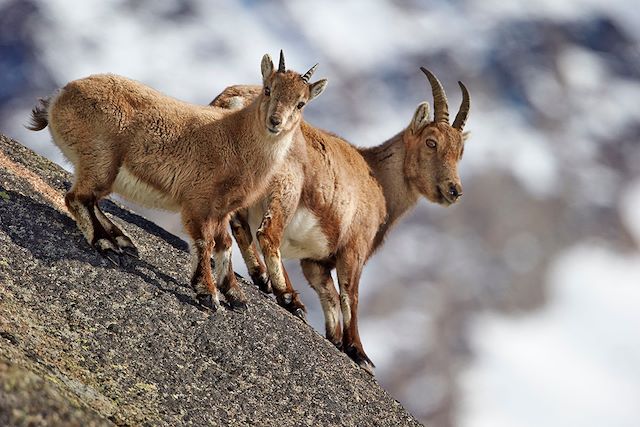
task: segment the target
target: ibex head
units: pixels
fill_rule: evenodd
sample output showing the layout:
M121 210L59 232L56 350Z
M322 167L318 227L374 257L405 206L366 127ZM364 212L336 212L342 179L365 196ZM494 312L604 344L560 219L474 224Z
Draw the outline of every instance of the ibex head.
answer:
M316 68L317 64L303 75L285 69L285 63L282 51L280 51L279 67L276 71L269 54L264 55L261 65L263 80L263 90L259 99L260 107L260 115L270 133L276 135L283 131L288 131L292 129L299 123L302 116L302 111L306 103L320 95L326 87L327 80L323 79L313 83L308 82Z
M429 105L426 101L418 106L409 126L405 131L406 155L404 166L405 177L417 188L417 190L431 201L448 206L456 202L462 194L462 189L457 169L457 165L462 156L466 137L463 130L470 108L470 100L468 91L462 82L458 82L462 91L463 99L453 124L449 124L448 104L444 89L439 81L428 69L420 67L428 79L431 87L434 100L434 121L429 121Z

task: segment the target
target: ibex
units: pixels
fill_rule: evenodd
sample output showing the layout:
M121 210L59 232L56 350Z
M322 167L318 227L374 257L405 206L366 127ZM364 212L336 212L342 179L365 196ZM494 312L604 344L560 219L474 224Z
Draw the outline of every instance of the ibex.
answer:
M261 64L263 82L259 96L243 108L230 114L225 110L188 104L164 95L140 83L116 75L95 75L68 83L59 93L35 107L29 129L37 131L49 126L54 142L75 166L74 184L65 197L66 205L89 244L114 262L123 254L137 255L137 250L131 240L100 209L98 201L113 191L144 206L180 212L185 230L193 241L191 247L193 260L191 282L200 302L215 311L219 306L216 282L233 308L246 308L246 299L234 275L230 259L231 238L227 230L230 213L256 201L263 193L273 174L285 158L299 129L303 108L307 102L321 94L327 84L326 80L308 83L315 67L303 75L285 69L284 57L281 50L279 66L276 71L269 55L264 55ZM213 252L215 270L213 276L210 261Z
M273 177L265 197L235 215L230 224L253 281L267 292L272 287L279 304L303 319L305 308L292 287L280 257L300 259L304 275L319 296L325 317L326 337L369 373L373 373L373 364L364 351L357 328L358 288L362 269L367 260L383 241L391 226L416 203L421 195L433 202L445 205L455 203L463 193L456 167L463 154L465 136L463 130L470 108L469 94L465 86L459 82L463 97L461 106L453 123L449 124L448 104L443 86L430 71L422 68L430 83L434 100L434 119L430 122L428 102L418 106L408 127L377 147L361 149L330 133L302 123L302 138L298 139L280 171ZM210 104L215 107L232 108L252 101L259 94L260 88L253 86L234 86L227 89ZM252 241L254 232L265 259L268 278ZM340 293L336 292L331 273L336 267ZM343 328L339 325L342 311Z

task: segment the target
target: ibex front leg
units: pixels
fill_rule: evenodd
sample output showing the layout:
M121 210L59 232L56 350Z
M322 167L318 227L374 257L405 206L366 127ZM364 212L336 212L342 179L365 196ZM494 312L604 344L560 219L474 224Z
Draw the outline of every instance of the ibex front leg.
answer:
M263 292L268 293L272 292L271 286L264 263L262 262L255 245L248 221L246 208L235 213L231 219L231 228L235 239L243 258L253 283Z
M214 262L215 264L214 275L215 279L224 295L228 304L235 309L244 309L247 307L246 298L242 290L239 285L233 269L231 258L231 250L232 240L226 228L219 231L215 238Z
M257 231L257 238L264 256L267 270L273 291L276 297L278 304L305 321L306 308L300 299L298 294L293 288L286 273L281 259L280 246L284 232L285 220L282 208L272 204L268 209L264 216L260 227Z
M192 266L191 285L196 293L198 301L203 305L215 311L220 307L215 280L212 275L211 264L211 258L213 249L215 245L214 236L216 232L222 227L227 226L221 221L217 221L209 215L199 215L195 212L184 208L183 213L183 220L185 229L192 239L191 254L192 252Z

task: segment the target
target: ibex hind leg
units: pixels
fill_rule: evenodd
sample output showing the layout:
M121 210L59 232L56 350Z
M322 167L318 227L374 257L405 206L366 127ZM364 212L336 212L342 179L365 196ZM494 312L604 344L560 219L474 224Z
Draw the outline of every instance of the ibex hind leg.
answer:
M101 224L109 234L112 240L117 246L123 254L135 257L136 258L140 255L136 247L130 238L104 214L97 203L94 205L94 211L97 218Z
M362 258L357 256L355 252L341 253L337 258L336 268L340 291L340 302L343 318L343 351L362 368L373 376L375 366L364 351L360 338L358 328L358 290L363 264Z
M100 199L110 193L119 167L117 154L114 150L113 146L100 139L92 139L92 133L86 129L82 140L72 137L68 134L63 138L64 133L51 131L56 143L73 162L75 166L75 182L65 198L66 205L86 239L100 253L115 264L120 265L120 257L122 250L114 236L107 230L112 224L108 220L104 222L100 220L99 216L106 218L100 211L98 215L97 203ZM88 149L79 150L88 139L92 141Z
M77 191L77 186L75 185L67 194L65 198L66 205L76 222L78 227L83 234L88 243L94 247L100 254L116 265L120 265L120 258L119 256L122 252L118 245L96 216L96 205L97 199L95 195L90 192Z
M340 299L335 287L331 274L333 266L329 263L325 263L303 258L301 265L303 273L310 285L316 292L320 300L325 320L325 335L327 339L339 349L342 350L342 327L340 321L341 310Z

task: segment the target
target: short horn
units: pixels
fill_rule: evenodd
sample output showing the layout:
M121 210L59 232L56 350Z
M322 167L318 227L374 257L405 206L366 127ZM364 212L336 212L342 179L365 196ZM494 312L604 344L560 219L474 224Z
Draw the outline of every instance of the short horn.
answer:
M315 71L319 64L317 63L309 69L302 77L302 79L305 83L309 83L309 80Z
M284 57L283 52L284 51L280 50L280 55L278 72L282 72L283 73L286 71L285 66L285 61Z
M469 93L467 89L463 83L459 81L458 83L461 89L463 97L461 103L460 108L454 120L452 127L462 131L465 125L470 108L470 98Z
M422 72L427 76L431 87L434 100L434 122L448 123L449 121L448 104L445 92L442 85L432 72L423 67L421 67Z

